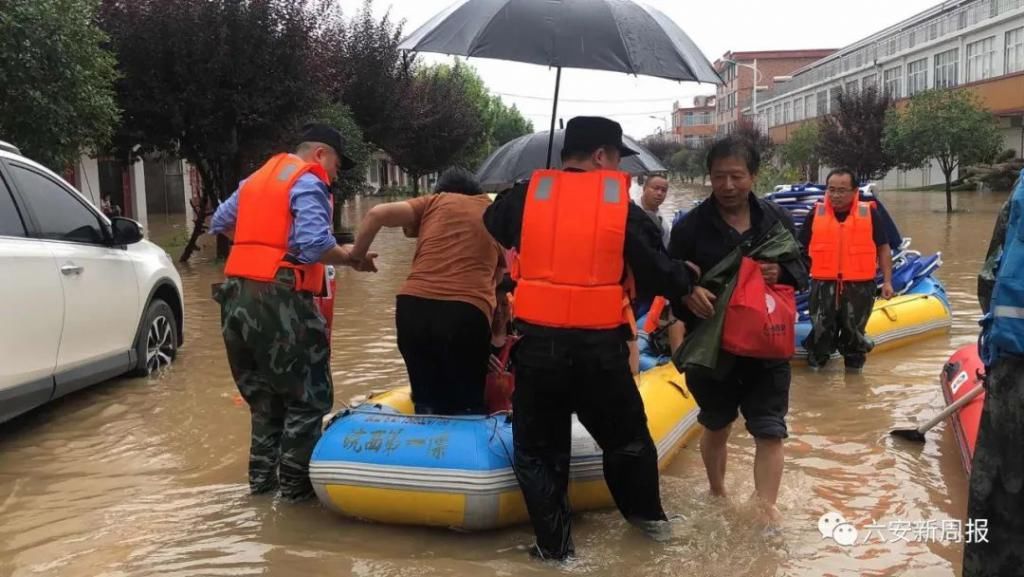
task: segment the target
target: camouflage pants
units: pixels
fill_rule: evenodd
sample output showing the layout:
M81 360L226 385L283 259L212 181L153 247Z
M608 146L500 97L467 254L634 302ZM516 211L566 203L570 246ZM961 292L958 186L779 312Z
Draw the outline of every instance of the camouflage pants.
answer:
M808 352L808 360L811 365L823 366L836 349L845 358L847 366L862 367L867 354L875 345L865 334L866 326L872 312L877 287L873 281L844 283L842 292L837 295L838 286L836 281L812 281L810 298L810 317L812 328L803 344Z
M977 537L964 547L963 577L1003 577L1024 575L1024 456L1020 453L1024 443L1024 359L1001 357L991 366L986 382L986 394L971 472L968 511L968 519L978 525L979 519L987 522L986 543Z
M255 494L273 491L280 486L282 497L299 500L313 494L307 471L311 454L321 434L323 417L333 405L333 386L329 364L329 347L326 323L316 308L311 294L293 291L292 271L278 272L278 282L259 282L246 279L230 278L223 284L215 298L221 303L222 332L232 373L239 391L250 407L252 428L249 467L250 490Z

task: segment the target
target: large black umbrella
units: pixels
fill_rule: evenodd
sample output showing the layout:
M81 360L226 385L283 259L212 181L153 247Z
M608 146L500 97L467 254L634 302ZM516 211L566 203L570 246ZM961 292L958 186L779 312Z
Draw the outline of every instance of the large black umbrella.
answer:
M657 9L629 0L460 0L415 31L400 44L399 50L429 52L522 62L551 66L557 69L550 135L554 133L562 67L615 71L682 81L721 83L720 77L697 46L673 21ZM549 141L547 162L550 167L553 142Z
M547 158L546 151L551 140L548 130L522 136L507 143L496 150L483 163L475 174L485 190L498 190L510 186L518 181L528 179L534 170L545 167ZM668 171L655 155L633 140L624 136L624 144L640 153L622 159L620 169L634 175L655 172L663 172ZM555 130L553 141L556 149L561 150L565 130ZM562 165L557 158L552 163L557 169Z

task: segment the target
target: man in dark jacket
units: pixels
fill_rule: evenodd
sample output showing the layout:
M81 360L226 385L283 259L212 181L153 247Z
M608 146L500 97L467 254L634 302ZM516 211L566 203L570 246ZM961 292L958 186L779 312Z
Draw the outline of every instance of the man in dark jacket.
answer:
M559 266L535 265L551 255L574 258L594 260L581 265L596 270L616 270L627 264L638 282L676 301L690 292L696 273L681 262L674 262L666 255L657 226L640 207L628 202L627 177L617 171L621 157L637 153L623 145L621 127L610 119L578 116L567 124L562 155L563 173L534 173L534 183L522 184L499 195L483 216L485 225L500 245L518 250L520 275L515 297L517 327L522 337L515 348L516 388L513 399L514 465L538 542L532 553L544 559L563 559L573 554L568 488L572 416L573 411L602 448L605 479L622 516L657 539L671 533L661 505L656 450L647 427L644 407L629 367L627 340L631 329L623 323L604 329L586 319L589 314L608 319L620 318L628 304L621 301L621 278L608 279L598 294L590 284L528 280L528 269L546 269L549 276L559 276ZM592 191L582 188L582 173L602 170L603 188ZM526 230L551 242L523 242ZM547 322L538 310L556 317L564 313L565 322ZM620 245L623 262L614 262L613 244ZM580 238L592 239L592 247L580 244ZM558 298L536 299L541 292ZM579 235L565 233L590 228ZM586 299L572 300L585 293Z
M773 525L778 521L775 505L781 480L784 459L782 441L787 435L785 418L788 408L791 373L789 359L769 360L741 357L720 351L718 365L712 370L687 370L687 384L701 409L697 420L705 427L701 448L712 495L725 497L726 448L732 424L741 410L746 420L746 427L757 443L754 471L756 491L767 523ZM795 236L795 226L785 210L771 202L756 198L752 190L761 161L755 146L744 138L729 136L715 143L708 155L707 164L711 177L712 195L684 217L673 229L669 249L671 258L692 262L703 271L709 270L725 258L737 247L754 243L780 221ZM676 315L686 323L686 335L693 335L700 323L714 315L716 295L699 285L685 300L685 306L676 309ZM798 260L780 263L760 263L767 284L784 283L801 289L808 283L805 262Z

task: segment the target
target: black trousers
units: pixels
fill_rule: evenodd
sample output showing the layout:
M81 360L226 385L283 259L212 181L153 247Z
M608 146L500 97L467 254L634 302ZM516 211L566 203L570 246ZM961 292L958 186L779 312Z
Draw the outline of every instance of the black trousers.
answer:
M412 397L418 414L474 414L486 412L484 391L490 353L490 324L483 312L469 303L421 298L407 295L398 295L396 307L396 323L398 346L406 365L412 389Z
M632 521L662 520L666 518L661 506L656 448L648 431L643 403L629 367L629 353L622 331L566 331L561 335L524 335L515 348L516 386L513 398L513 426L516 474L525 498L540 550L546 558L561 559L574 552L571 536L571 513L567 494L571 447L571 416L574 412L602 449L605 479L616 504L623 516Z

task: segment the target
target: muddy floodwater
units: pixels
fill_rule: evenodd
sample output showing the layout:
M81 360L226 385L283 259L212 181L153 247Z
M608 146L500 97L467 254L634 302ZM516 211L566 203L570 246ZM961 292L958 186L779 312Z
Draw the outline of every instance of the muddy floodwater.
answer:
M752 492L753 442L743 433L732 440L728 482L735 499L733 507L711 502L697 446L684 449L661 478L665 509L684 516L671 543L653 544L629 529L614 510L579 515L574 526L579 560L558 569L530 561L523 549L533 538L527 526L477 534L374 525L339 518L315 503L293 506L248 496L246 480L249 421L247 408L238 402L220 338L218 308L210 298L210 283L220 280L220 267L205 260L208 249L181 271L186 289L186 343L174 367L159 379L118 379L64 399L0 427L0 576L204 576L283 575L380 576L486 575L702 576L845 575L958 576L963 545L940 534L891 533L896 524L964 520L967 481L949 427L941 424L921 447L890 439L888 430L928 418L943 406L937 375L951 351L977 337L975 283L996 215L1006 193L961 193L956 200L960 213L946 217L942 193L886 192L883 198L915 250L944 253L940 273L955 309L951 334L871 356L862 376L845 376L840 367L817 375L796 367L792 387L786 469L779 503L785 519L783 542L769 542L750 526L742 504ZM342 270L333 337L336 407L356 395L407 381L394 336L394 295L407 271L415 245L398 231L383 231L377 239L380 273L370 276ZM861 532L857 543L846 548L819 535L818 519L828 511L838 511ZM695 193L673 191L664 212L690 204ZM362 199L345 207L350 224L372 205ZM885 528L870 536L872 523Z

